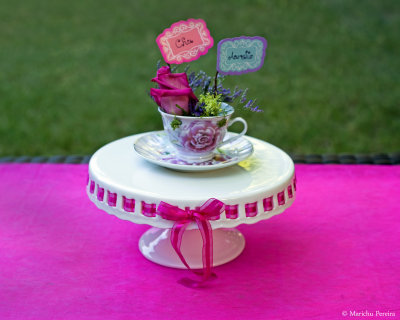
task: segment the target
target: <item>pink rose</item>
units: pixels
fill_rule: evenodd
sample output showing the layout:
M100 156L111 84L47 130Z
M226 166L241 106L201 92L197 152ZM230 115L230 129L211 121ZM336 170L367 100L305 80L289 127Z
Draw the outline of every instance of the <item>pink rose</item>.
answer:
M214 124L210 121L193 121L187 130L182 137L182 145L186 148L192 151L199 152L206 152L214 149L220 141L221 135L221 130Z
M171 73L169 67L163 65L157 72L157 76L150 81L158 83L160 89L151 88L150 93L151 95L164 112L171 114L182 115L184 111L189 114L189 105L197 103L198 100L189 85L186 73ZM179 109L176 105L180 107Z

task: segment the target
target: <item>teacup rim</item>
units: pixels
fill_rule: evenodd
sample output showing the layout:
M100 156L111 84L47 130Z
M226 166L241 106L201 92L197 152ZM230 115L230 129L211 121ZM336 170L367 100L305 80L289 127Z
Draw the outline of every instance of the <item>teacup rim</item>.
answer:
M186 116L182 115L176 115L164 112L160 107L158 107L158 111L163 115L175 117L179 118L190 119L212 119L221 118L232 115L234 112L234 108L230 105L226 103L222 102L223 105L226 106L230 107L230 109L228 113L224 115L215 116L203 117Z

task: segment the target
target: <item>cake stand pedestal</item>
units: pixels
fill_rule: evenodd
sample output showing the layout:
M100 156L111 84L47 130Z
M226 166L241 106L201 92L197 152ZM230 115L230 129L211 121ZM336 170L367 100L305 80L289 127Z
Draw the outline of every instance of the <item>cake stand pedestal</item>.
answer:
M233 228L240 224L252 224L281 213L294 203L296 189L296 181L293 162L287 154L278 148L268 143L251 137L245 136L254 146L254 154L236 165L213 171L180 172L155 165L141 158L134 150L133 146L136 140L145 134L139 134L117 140L106 145L97 151L92 157L89 164L89 176L86 190L90 199L100 209L121 219L140 224L147 224L153 227L143 234L139 242L139 249L146 258L160 265L177 268L185 268L170 243L170 230L175 222L161 218L157 213L157 207L161 201L180 208L194 210L211 198L215 198L225 203L225 210L217 220L209 220L213 231L213 265L217 266L235 259L245 248L245 240L242 234ZM202 268L202 239L196 223L192 222L187 228L183 236L181 251L190 267L194 269Z
M171 245L170 236L171 230L152 227L142 235L139 241L139 249L146 258L158 264L169 267L185 269L185 267L174 250ZM243 250L245 246L244 236L236 229L220 229L213 230L213 266L221 265L235 259ZM202 239L199 230L194 229L184 232L181 249L183 255L192 269L200 269L203 267L202 256Z

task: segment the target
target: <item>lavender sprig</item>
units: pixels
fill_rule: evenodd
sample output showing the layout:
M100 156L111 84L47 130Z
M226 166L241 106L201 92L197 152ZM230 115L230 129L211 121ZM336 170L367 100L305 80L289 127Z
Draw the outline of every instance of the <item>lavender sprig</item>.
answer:
M246 88L243 93L241 97L240 103L245 103L247 98L247 94L248 88Z
M262 112L264 111L260 109L259 106L257 106L253 108L250 110L253 112Z
M195 72L191 72L188 76L188 81L190 85L191 81L192 83L194 79L196 75L196 73Z
M188 63L186 67L185 67L183 72L186 73L187 73L188 69L189 71L190 66Z
M248 100L248 101L244 106L245 109L249 109L253 104L254 103L252 99Z

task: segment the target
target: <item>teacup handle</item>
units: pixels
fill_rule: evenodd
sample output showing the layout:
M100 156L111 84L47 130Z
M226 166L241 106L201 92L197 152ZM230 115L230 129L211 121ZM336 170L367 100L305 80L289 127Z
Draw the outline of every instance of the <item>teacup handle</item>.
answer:
M237 135L227 140L222 142L219 146L220 147L227 144L231 143L236 140L242 137L247 131L248 127L247 123L244 119L240 117L233 118L235 119L230 120L227 127L229 127L236 122L241 122L244 126L243 130Z

